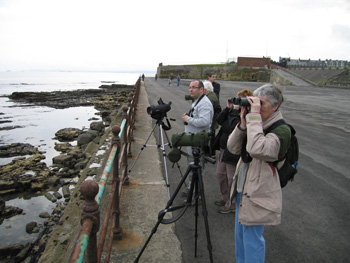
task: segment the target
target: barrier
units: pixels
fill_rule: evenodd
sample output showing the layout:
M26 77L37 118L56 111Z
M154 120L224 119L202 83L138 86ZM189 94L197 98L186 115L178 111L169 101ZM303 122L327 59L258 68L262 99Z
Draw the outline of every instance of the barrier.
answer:
M119 224L120 212L120 198L122 186L129 183L127 164L128 157L132 157L131 149L131 145L134 127L141 82L141 78L139 78L136 83L128 99L128 106L122 106L123 115L123 119L120 126L113 126L112 131L113 135L112 144L109 156L100 180L99 184L90 179L83 182L81 186L80 191L85 200L82 206L81 230L70 258L70 263L81 263L79 262L95 263L100 262L107 234L108 234L108 242L106 252L105 262L109 262L112 248L113 239L121 240L123 236L123 231ZM100 227L100 215L99 206L101 202L107 181L113 168L112 188L98 244L97 243L97 233ZM107 233L110 220L111 222L110 232Z

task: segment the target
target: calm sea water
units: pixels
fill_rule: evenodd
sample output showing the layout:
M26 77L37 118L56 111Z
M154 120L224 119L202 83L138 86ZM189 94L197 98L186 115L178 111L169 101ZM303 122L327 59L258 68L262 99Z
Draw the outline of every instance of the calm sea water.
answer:
M49 167L52 163L52 157L60 154L54 150L54 137L56 132L60 129L69 127L82 129L89 128L91 117L100 118L93 107L77 107L65 109L55 109L47 107L30 107L10 101L6 96L16 92L33 91L37 92L44 91L61 91L81 89L97 89L104 82L133 85L141 74L133 73L112 73L90 72L0 72L0 145L5 145L13 143L29 143L45 152L46 159L44 161ZM12 205L24 209L24 214L7 219L0 225L0 248L15 243L25 244L28 242L33 242L37 238L38 234L34 234L28 235L25 231L25 225L33 220L41 224L44 220L38 217L40 212L47 212L51 213L56 206L42 196L38 196L30 198L18 197L11 200L6 200L6 205ZM0 158L0 166L8 163L14 158ZM14 129L7 130L10 126L18 127Z
M88 120L93 117L100 118L96 115L96 110L92 107L79 107L64 109L57 109L46 107L28 107L11 101L3 95L9 95L15 92L36 91L34 92L47 91L63 91L81 89L97 89L104 82L109 82L134 85L140 74L130 73L111 73L89 72L0 72L0 145L4 145L14 143L29 143L39 148L39 150L46 152L46 162L48 166L52 164L52 157L58 154L53 148L55 143L52 139L57 131L62 128L77 128L81 129L88 128L90 123ZM0 166L10 162L13 158L0 158ZM7 129L13 126L18 128L9 130Z

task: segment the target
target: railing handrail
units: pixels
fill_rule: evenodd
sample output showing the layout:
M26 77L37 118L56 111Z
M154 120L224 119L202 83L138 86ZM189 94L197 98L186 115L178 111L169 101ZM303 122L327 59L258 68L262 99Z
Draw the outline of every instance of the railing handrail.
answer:
M86 262L100 262L110 218L110 211L113 210L112 215L112 225L109 237L109 242L107 248L107 254L105 262L109 262L113 238L122 239L122 230L119 225L119 217L120 213L119 204L122 183L128 183L127 168L127 157L131 155L131 139L134 126L141 80L140 76L135 85L130 97L128 106L123 106L123 119L120 126L113 126L112 131L114 136L112 140L112 145L107 162L103 171L99 184L90 179L83 182L81 186L80 190L85 199L82 209L81 230L70 258L70 263L83 262L85 252L87 252ZM114 168L112 189L104 222L100 236L100 241L97 248L96 233L98 232L100 223L100 215L99 208L104 192L107 180L112 168ZM119 168L123 166L122 176L119 178ZM120 138L123 138L122 143Z

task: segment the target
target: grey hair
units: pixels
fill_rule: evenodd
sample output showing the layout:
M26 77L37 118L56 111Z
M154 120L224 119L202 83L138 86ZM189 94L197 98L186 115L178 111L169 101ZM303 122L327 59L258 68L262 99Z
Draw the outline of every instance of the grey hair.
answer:
M284 100L282 92L282 89L276 84L266 84L256 89L253 93L253 95L259 97L265 97L266 95L266 99L271 103L273 107L277 105L277 104L281 105Z
M204 89L209 93L213 92L213 87L211 82L206 80L202 83L204 84Z

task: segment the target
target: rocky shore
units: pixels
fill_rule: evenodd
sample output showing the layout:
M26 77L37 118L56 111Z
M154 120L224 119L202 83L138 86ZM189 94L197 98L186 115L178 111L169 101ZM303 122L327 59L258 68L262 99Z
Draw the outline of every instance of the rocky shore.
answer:
M0 249L0 260L11 260L8 262L37 262L52 231L59 222L68 200L79 197L76 191L73 197L69 187L74 186L82 175L95 177L98 173L98 167L89 168L89 164L97 158L96 153L108 136L112 124L121 120L121 106L128 103L129 94L133 86L111 84L113 85L102 85L99 89L56 92L15 92L8 97L12 100L29 106L46 106L58 109L81 106L94 106L101 116L102 121L91 121L89 129L83 130L67 127L56 132L55 137L59 142L55 144L55 148L60 154L54 157L52 167L48 167L42 161L45 157L45 153L40 152L37 148L29 144L16 143L0 147L0 158L15 157L10 163L0 167L0 194L2 198L0 202L0 224L7 218L23 213L21 208L6 206L6 201L11 196L27 194L43 195L52 202L58 204L52 213L42 213L39 217L48 219L41 225L31 221L24 227L27 233L41 232L35 243L29 243L25 245L15 244ZM17 126L8 126L7 129L13 129ZM57 201L63 198L64 201ZM75 146L71 145L74 141ZM60 189L63 195L59 193Z

